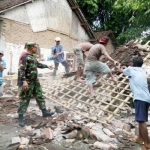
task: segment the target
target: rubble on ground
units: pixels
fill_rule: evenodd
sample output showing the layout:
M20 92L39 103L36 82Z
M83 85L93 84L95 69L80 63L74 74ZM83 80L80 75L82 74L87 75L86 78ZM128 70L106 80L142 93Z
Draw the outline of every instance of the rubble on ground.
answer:
M70 149L75 144L80 145L79 142L86 144L88 148L93 150L100 149L105 150L118 149L123 150L128 149L132 149L137 145L133 141L134 137L138 134L137 126L134 120L134 110L132 107L132 94L129 88L128 79L121 74L119 74L113 67L118 79L118 83L112 83L107 75L101 76L97 76L97 80L99 84L96 84L95 89L95 99L90 99L88 95L88 90L85 84L74 81L74 76L75 72L63 76L63 78L59 76L53 81L50 74L40 74L39 77L43 90L47 105L49 109L55 111L54 117L47 118L43 118L41 112L38 108L35 101L31 100L30 104L25 117L26 121L26 125L19 136L14 136L6 149L14 150L31 149L38 146L42 149L47 150L48 146L47 143L51 143L54 141L57 143L65 143L65 150ZM16 97L17 89L16 85L12 85L9 80L6 79L4 89L4 96L1 100L0 107L0 122L4 124L10 124L18 121L17 109L19 105L19 99ZM145 62L149 63L150 57L147 50L134 41L132 41L118 48L111 56L123 65L128 66L132 57L138 55L142 56ZM148 124L149 133L150 131L150 124ZM112 64L107 64L112 68Z
M51 118L43 118L41 112L36 105L36 102L33 100L31 100L31 104L28 109L25 119L26 119L26 125L23 129L21 134L17 137L14 135L10 144L8 147L9 150L17 148L18 150L27 149L33 147L37 147L37 145L42 145L53 141L60 142L65 141L66 145L68 143L71 145L77 142L81 141L85 144L89 145L89 149L94 149L98 148L103 149L124 149L124 147L128 147L133 148L135 145L132 141L133 136L135 131L134 130L135 128L134 117L128 119L124 118L128 115L123 112L123 117L113 118L111 124L108 125L99 123L74 112L63 108L59 105L55 105L53 102L49 102L48 106L54 106L49 108L57 113ZM18 106L19 102L17 98L13 97L4 98L1 104L2 109L0 114L0 118L6 118L5 120L1 120L1 122L6 123L18 122L16 113Z

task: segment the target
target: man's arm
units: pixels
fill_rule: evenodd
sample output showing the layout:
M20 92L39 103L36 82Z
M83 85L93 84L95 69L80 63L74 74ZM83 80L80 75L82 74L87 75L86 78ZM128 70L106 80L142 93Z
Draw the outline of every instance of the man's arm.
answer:
M59 53L56 54L58 55L63 54L64 53L64 49L63 45L61 45L61 49Z
M105 57L109 60L114 63L114 65L120 64L118 62L111 58L107 52L106 51L103 53Z
M20 77L22 81L26 81L26 76L25 72L27 67L27 57L22 57L21 60L19 69L20 75Z
M52 47L51 50L51 57L54 58L55 58L54 49L54 47Z
M116 66L116 68L119 72L123 73L123 71L125 68L118 66Z
M45 64L39 63L37 60L37 68L47 68L49 67Z
M2 65L0 65L0 71L4 71L2 70L6 69L6 63L3 59L2 61Z
M54 68L51 66L49 66L45 64L39 63L37 60L37 67L42 69L43 68L49 68L51 70Z

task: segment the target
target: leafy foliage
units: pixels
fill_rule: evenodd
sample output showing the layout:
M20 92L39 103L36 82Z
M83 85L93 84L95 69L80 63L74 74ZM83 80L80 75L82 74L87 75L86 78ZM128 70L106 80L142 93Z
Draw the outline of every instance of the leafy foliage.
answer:
M117 38L118 43L121 44L130 40L133 39L140 37L142 32L147 29L149 28L150 24L149 25L150 15L150 0L77 0L77 1L83 12L88 21L94 30L99 31L108 30L112 30L115 35Z

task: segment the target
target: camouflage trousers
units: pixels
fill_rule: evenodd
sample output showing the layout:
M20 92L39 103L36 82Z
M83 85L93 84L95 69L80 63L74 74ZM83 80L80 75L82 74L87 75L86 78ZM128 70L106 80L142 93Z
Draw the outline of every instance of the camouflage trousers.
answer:
M40 109L44 109L46 108L45 103L45 101L42 94L42 90L38 79L32 82L28 82L29 89L26 91L22 88L24 87L21 87L20 96L20 106L18 110L18 114L24 114L27 110L31 97L34 96L38 105Z

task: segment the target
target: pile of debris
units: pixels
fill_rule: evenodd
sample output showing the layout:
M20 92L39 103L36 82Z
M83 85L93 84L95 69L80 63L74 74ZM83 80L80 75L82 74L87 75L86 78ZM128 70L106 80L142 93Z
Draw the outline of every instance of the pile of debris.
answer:
M134 121L134 111L129 106L129 104L132 100L132 94L129 89L128 78L123 76L123 74L119 74L112 66L113 65L108 63L109 66L113 69L116 74L118 79L117 85L110 81L108 75L99 76L97 79L100 84L95 89L96 96L94 99L90 99L88 95L88 90L86 84L74 81L72 76L75 73L71 73L68 78L60 78L54 81L50 80L50 75L48 74L43 75L40 79L45 97L49 108L57 113L51 118L42 118L42 114L35 104L30 106L28 109L26 117L26 125L21 135L12 137L12 143L8 147L8 149L16 149L20 150L24 149L28 149L42 145L43 149L47 150L47 145L44 144L54 141L58 143L64 142L73 144L79 141L88 144L90 149L95 149L97 148L106 150L115 149L125 150L126 149L134 149L132 148L138 145L132 142L135 134L138 135L137 129L136 125ZM118 48L112 55L113 58L118 61L123 65L128 66L132 57L139 55L143 57L146 64L150 64L150 58L149 53L147 48L140 46L137 41L131 41L125 45ZM19 103L19 101L13 97L17 91L17 87L12 87L6 83L5 89L5 93L13 96L0 104L0 121L4 123L9 123L15 121L17 122L17 113L16 113ZM63 149L71 149L69 147Z
M128 115L128 111L122 111L120 117L114 117L110 124L102 124L95 121L95 122L88 118L71 111L64 109L60 106L55 106L55 104L47 100L48 106L52 106L49 108L57 113L51 118L43 118L41 112L35 102L32 99L25 118L26 122L26 126L24 127L22 132L19 136L13 135L11 143L7 148L9 150L22 150L36 148L39 146L43 146L45 150L49 147L45 145L52 142L59 143L65 142L70 147L76 143L80 141L87 145L88 144L89 149L101 148L102 149L120 149L131 148L137 145L132 142L132 140L135 130L134 117L126 119ZM14 97L10 98L4 98L1 104L0 116L2 124L6 124L16 122L18 123L18 117L16 112L18 107L19 101ZM86 115L90 113L90 111L85 111ZM68 148L63 148L65 150Z
M133 128L134 126L134 121L129 123L123 123L123 121L115 120L113 120L111 125L107 126L108 125L103 125L99 123L93 122L90 120L81 116L76 114L76 113L64 110L62 111L58 105L55 110L63 113L57 114L51 118L42 118L40 115L40 109L39 111L36 107L36 114L35 112L35 108L33 109L32 107L32 112L29 113L29 109L26 117L26 121L27 127L26 125L23 129L23 133L16 137L12 137L12 144L11 144L6 148L10 150L16 148L16 150L23 150L28 149L32 147L37 147L37 145L42 145L50 142L54 140L58 142L66 141L64 142L73 144L79 141L81 141L89 145L89 149L93 149L98 148L106 150L117 149L131 148L135 146L135 145L136 144L132 143L133 134L134 130L132 128L132 133L131 131L131 127ZM11 117L13 116L9 116L7 117ZM59 137L61 136L62 138Z

